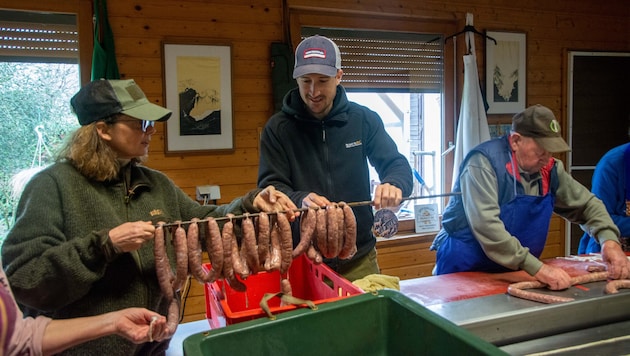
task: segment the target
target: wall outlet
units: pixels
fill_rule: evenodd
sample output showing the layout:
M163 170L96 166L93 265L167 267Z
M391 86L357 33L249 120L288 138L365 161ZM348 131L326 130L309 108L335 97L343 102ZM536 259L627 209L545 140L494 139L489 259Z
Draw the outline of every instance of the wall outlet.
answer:
M218 185L206 185L202 186L196 186L196 200L201 201L207 202L209 200L218 200L221 198L220 193L220 189Z

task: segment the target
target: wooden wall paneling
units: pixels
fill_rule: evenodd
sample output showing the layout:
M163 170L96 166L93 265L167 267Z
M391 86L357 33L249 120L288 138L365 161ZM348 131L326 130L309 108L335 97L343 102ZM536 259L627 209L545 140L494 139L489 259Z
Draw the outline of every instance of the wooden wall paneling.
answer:
M221 183L222 202L227 202L255 187L258 149L256 134L271 114L273 105L270 83L269 44L283 39L282 0L141 0L133 2L122 0L108 0L108 11L116 43L117 58L121 72L127 77L137 79L150 101L163 105L160 40L173 36L202 38L232 42L233 57L235 140L235 150L233 154L181 155L165 157L163 149L163 126L158 124L158 132L154 135L147 165L162 171L193 198L196 185ZM561 1L533 0L516 4L510 0L473 0L466 2L458 0L397 0L386 2L379 0L319 0L314 7L312 0L286 0L292 13L299 12L302 19L312 25L327 25L351 15L355 18L347 26L378 28L396 22L401 30L416 31L421 20L434 26L436 33L451 34L463 27L466 12L474 13L474 26L479 30L500 30L523 31L527 33L528 50L527 103L540 103L551 107L566 131L565 93L561 81L566 62L562 56L566 49L613 51L630 51L630 8L625 0L609 0L605 5L587 0ZM89 73L91 53L91 2L87 0L0 0L0 8L46 11L75 12L79 5L82 10L80 29L82 74ZM433 262L417 265L383 267L385 272L404 276L429 275ZM447 59L455 62L457 73L462 73L461 59L463 44L460 39L455 55L450 44ZM200 303L187 301L186 315L203 319L205 312ZM445 103L448 118L452 118L450 131L454 132L454 118L458 113L459 97ZM454 93L461 92L461 76L455 81L452 62L446 69L449 83L455 83ZM485 44L476 42L480 77L484 79L483 50ZM234 182L225 178L236 172L246 172L246 179ZM489 116L489 122L509 122L511 115ZM291 22L292 44L299 42L299 29ZM551 248L545 248L544 254L563 254L562 248ZM564 226L562 222L557 236L564 236ZM555 232L550 230L550 242L555 240ZM378 258L388 261L384 251ZM85 49L85 41L89 41L89 48ZM409 262L417 257L405 257Z

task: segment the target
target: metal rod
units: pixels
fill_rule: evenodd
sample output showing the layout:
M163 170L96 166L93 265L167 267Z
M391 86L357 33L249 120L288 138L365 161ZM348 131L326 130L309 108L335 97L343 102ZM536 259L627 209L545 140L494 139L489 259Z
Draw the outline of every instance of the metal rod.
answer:
M428 199L440 197L445 197L450 196L461 195L461 192L455 192L451 193L447 193L431 195L421 196L412 196L401 199L401 203L405 201L411 200ZM260 213L244 213L246 214L220 217L212 218L216 221L231 220L241 219L249 217L255 217L260 215ZM346 203L348 206L353 207L371 205L373 205L373 201L361 201L355 202ZM192 220L190 221L175 222L169 223L161 224L161 226L166 227L183 225L187 225L193 222ZM291 210L293 212L304 212L310 208L299 208ZM282 213L286 213L289 211L279 211L277 212L264 212L269 215ZM204 222L209 220L210 218L196 220L199 223Z

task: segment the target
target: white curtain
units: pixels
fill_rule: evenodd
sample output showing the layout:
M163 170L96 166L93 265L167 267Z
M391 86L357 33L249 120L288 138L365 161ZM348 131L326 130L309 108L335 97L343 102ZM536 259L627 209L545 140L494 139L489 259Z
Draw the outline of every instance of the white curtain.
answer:
M479 82L475 52L474 32L466 32L466 43L469 48L469 54L463 55L464 67L464 82L460 112L455 143L455 150L453 176L453 186L459 174L459 166L468 152L474 147L480 143L490 139L490 137L485 108ZM473 26L473 16L469 12L466 16L467 25Z

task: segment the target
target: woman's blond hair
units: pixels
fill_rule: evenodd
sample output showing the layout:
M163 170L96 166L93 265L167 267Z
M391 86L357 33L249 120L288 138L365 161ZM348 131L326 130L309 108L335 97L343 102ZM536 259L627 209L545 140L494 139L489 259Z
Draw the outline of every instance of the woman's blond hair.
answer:
M90 179L101 182L114 180L118 178L121 164L115 151L109 145L106 141L101 138L97 130L97 121L81 127L74 131L61 148L57 156L57 161L68 161L82 174ZM132 158L132 163L141 163L145 157ZM108 124L112 124L114 120L103 120Z

